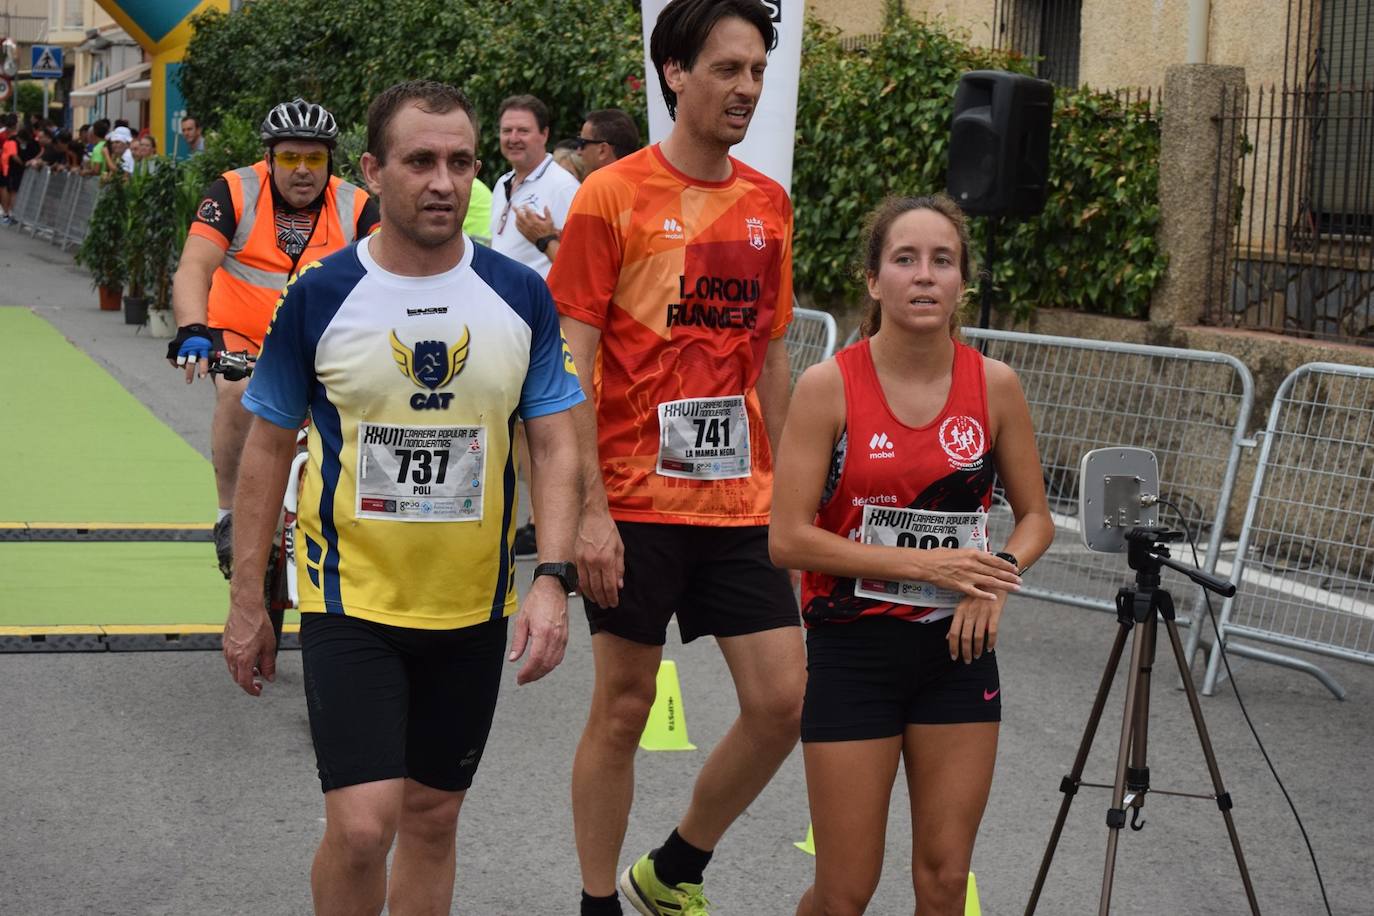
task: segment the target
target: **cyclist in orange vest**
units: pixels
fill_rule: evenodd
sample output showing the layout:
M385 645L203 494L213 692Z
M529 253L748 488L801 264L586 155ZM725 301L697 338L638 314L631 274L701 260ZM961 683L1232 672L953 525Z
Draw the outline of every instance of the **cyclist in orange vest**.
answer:
M259 350L281 291L300 268L343 248L376 229L380 212L366 192L332 174L332 154L339 129L333 116L321 106L299 98L273 107L260 127L268 151L261 162L225 173L207 189L190 228L174 281L173 306L179 332L167 348L168 363L184 372L187 384L207 374L211 351ZM219 507L213 535L220 569L227 579L231 573L232 503L240 455L252 417L239 403L247 380L228 380L218 375L212 376L217 394L210 439Z

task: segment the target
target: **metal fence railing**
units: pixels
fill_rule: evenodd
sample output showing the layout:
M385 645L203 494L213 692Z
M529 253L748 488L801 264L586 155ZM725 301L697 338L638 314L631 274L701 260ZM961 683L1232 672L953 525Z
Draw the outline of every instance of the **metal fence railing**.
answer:
M1224 643L1227 653L1250 656L1313 674L1339 698L1345 693L1328 673L1308 661L1232 642L1239 638L1374 664L1374 369L1312 362L1295 370L1281 385L1269 412L1259 461L1233 563L1220 563L1216 572L1238 583L1238 594L1223 605L1219 622L1221 636L1213 646L1203 687L1210 694L1218 678L1219 646Z
M1202 565L1208 572L1216 567L1226 518L1253 402L1253 383L1248 369L1234 357L1219 353L970 328L963 328L965 338L1015 369L1029 404L1056 532L1053 544L1025 579L1024 594L1072 605L1115 612L1115 591L1131 577L1124 556L1089 552L1081 543L1078 509L1078 477L1081 458L1091 448L1133 445L1154 451L1159 461L1161 497L1179 506L1188 517L1185 525L1205 554ZM1168 569L1163 573L1179 602L1180 623L1190 624L1201 606L1197 588ZM1004 543L1013 522L1006 502L996 499L989 521L991 544ZM1183 527L1177 519L1167 518L1170 527Z
M993 43L996 48L1017 53L1033 61L1037 76L1059 85L1072 88L1078 85L1081 52L1082 0L996 0L993 13Z
M1272 331L1290 336L1374 345L1374 84L1344 85L1315 82L1294 87L1241 87L1223 92L1218 123L1212 252L1208 271L1206 321L1212 325Z
M785 337L785 344L788 352L791 374L791 383L795 386L797 380L805 369L828 358L834 353L837 333L836 321L831 314L818 310L794 307L793 318Z
M96 176L81 176L74 173L49 171L44 169L26 169L13 208L13 215L20 228L63 248L79 244L84 239L100 190L100 179Z
M51 173L45 170L31 170L26 169L13 208L13 217L23 227L32 230L46 193L46 187Z

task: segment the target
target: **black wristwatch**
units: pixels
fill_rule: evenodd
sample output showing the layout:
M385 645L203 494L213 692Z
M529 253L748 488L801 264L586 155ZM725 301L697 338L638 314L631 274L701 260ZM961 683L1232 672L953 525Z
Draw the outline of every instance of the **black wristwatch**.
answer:
M565 592L569 594L576 592L578 585L578 576L575 564L570 562L557 562L555 563L542 563L535 567L532 578L536 579L541 576L552 576L559 580Z
M1015 555L1005 551L995 553L994 556L1004 560L1014 566L1020 575L1021 567Z
M547 253L547 249L550 243L560 240L560 235L557 233L540 237L534 243L539 252L543 253Z

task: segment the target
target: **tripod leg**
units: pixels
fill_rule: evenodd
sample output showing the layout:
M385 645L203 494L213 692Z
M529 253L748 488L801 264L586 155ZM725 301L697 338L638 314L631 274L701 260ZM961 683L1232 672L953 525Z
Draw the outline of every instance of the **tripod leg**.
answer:
M1231 813L1232 800L1224 788L1210 738L1205 724L1195 688L1186 661L1185 653L1174 620L1165 620L1175 658L1179 668L1192 716L1202 748L1219 808L1223 816L1231 845L1235 855L1251 913L1258 916L1260 912L1254 890Z
M1149 791L1148 744L1148 727L1151 698L1152 672L1157 647L1157 619L1152 613L1139 627L1136 639L1143 643L1140 666L1136 670L1139 681L1136 705L1133 717L1130 758L1126 774L1126 786L1131 795L1129 806L1132 810L1131 829L1140 830L1144 823L1138 819Z
M1070 774L1061 781L1060 789L1063 794L1061 805L1046 848L1025 913L1029 916L1034 913L1074 797L1077 791L1104 707L1118 668L1127 636L1131 628L1130 624L1121 624L1111 650Z
M1130 758L1131 740L1134 732L1136 705L1139 698L1140 674L1146 641L1144 634L1138 633L1133 642L1131 661L1127 676L1125 704L1112 797L1112 806L1108 811L1106 820L1109 831L1098 916L1105 916L1109 913L1116 852L1121 827L1125 825L1125 812L1122 806L1125 793L1128 763ZM1135 597L1137 601L1150 599L1147 594L1137 593ZM1145 626L1150 625L1147 617Z

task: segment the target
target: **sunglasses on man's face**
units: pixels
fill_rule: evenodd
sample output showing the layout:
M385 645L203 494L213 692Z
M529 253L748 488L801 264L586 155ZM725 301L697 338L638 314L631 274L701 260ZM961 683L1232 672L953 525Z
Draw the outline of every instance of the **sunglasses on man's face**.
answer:
M293 170L303 164L308 168L314 170L323 168L329 160L326 152L318 151L307 153L303 153L288 151L276 151L273 156L274 162L280 167Z
M587 145L596 144L609 144L610 142L603 139L587 138L577 137L573 139L575 145L575 149L579 151L583 150Z

